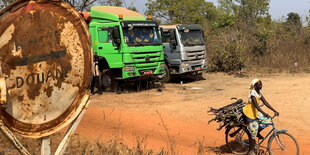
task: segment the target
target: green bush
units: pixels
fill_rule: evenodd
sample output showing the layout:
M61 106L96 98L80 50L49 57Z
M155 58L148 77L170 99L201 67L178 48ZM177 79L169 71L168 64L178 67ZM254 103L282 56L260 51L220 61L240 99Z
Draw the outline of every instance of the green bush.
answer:
M223 72L238 71L245 67L245 63L244 65L245 60L242 56L241 54L242 52L236 43L229 43L231 44L227 44L223 51L217 51L211 59L209 63L209 69L207 69L211 72Z
M267 49L268 35L267 33L258 33L254 35L256 40L256 42L254 46L252 48L252 52L257 56L261 56L266 54L267 53Z

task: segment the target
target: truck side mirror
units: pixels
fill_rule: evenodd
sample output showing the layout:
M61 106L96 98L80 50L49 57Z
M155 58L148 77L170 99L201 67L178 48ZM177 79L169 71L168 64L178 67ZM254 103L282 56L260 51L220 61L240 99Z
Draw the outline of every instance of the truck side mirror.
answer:
M170 40L170 44L172 44L175 48L177 45L177 44L176 40Z
M200 31L202 32L203 39L205 40L205 37L204 30Z
M175 33L175 31L174 30L170 30L169 32L170 38L170 44L174 47L172 48L176 48L177 44Z
M112 35L114 42L117 46L120 46L121 42L120 34L119 27L117 26L115 26L112 31Z
M159 29L161 37L163 37L163 28L161 26Z

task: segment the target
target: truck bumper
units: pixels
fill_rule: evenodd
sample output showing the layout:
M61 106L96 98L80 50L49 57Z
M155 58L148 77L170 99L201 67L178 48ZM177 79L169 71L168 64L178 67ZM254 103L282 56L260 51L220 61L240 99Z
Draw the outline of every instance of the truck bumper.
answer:
M191 73L196 74L196 72L203 72L201 71L206 70L206 64L205 60L198 60L196 61L187 61L181 62L181 64L177 66L171 66L170 69L171 74L180 74Z
M122 70L122 78L125 79L129 79L127 78L134 79L143 79L155 77L157 76L165 73L165 69L163 66L164 62L156 62L152 63L152 66L149 65L151 64L147 64L147 66L138 65L134 64L130 65L125 65Z

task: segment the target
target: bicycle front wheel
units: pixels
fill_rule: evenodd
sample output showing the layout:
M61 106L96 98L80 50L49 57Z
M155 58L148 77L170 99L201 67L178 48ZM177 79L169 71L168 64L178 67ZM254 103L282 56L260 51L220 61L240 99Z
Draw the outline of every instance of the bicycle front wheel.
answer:
M277 132L277 133L271 136L268 142L268 150L270 155L287 155L285 154L294 155L299 155L299 147L297 142L295 138L291 135L285 132Z
M234 126L226 129L226 144L231 151L232 153L236 154L243 155L247 154L250 150L250 137L251 139L250 133L245 127L241 126Z

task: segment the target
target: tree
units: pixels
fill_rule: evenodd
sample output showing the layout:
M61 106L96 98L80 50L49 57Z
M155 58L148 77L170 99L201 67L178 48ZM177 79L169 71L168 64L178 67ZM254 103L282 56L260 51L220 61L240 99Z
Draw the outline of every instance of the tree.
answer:
M129 6L127 9L137 12L138 12L137 8L134 6Z
M308 14L306 16L307 27L309 30L310 26L310 10L308 10Z
M247 24L253 24L259 16L260 17L269 16L269 1L271 0L218 0L220 5L219 4L220 9L224 10L225 12L230 13L236 16L236 19L240 22Z
M204 0L148 0L148 3L146 3L147 9L145 13L147 15L152 15L159 18L169 22L172 23L178 23L205 24L208 20L212 20L216 15L216 8L213 4L212 2L207 2Z
M77 5L72 5L79 11L89 11L91 6L93 6L93 4L98 0L75 0L77 3Z
M212 25L213 28L221 28L230 27L235 25L235 16L233 14L226 12L222 10L218 10L217 16Z
M302 24L300 15L299 14L294 12L291 12L286 15L288 16L285 23L285 24L288 30L290 31L297 32L302 28Z
M116 6L121 7L123 5L123 1L121 0L107 0L104 2L100 4L102 4L108 6Z
M2 9L6 7L15 1L17 0L1 0L0 3L0 9Z
M137 8L134 6L134 2L132 0L130 4L127 8L127 9L137 12L139 12ZM127 6L126 3L125 6Z
M89 11L91 6L97 5L112 6L117 6L121 7L123 4L122 0L64 0L69 3L73 6L79 11Z

